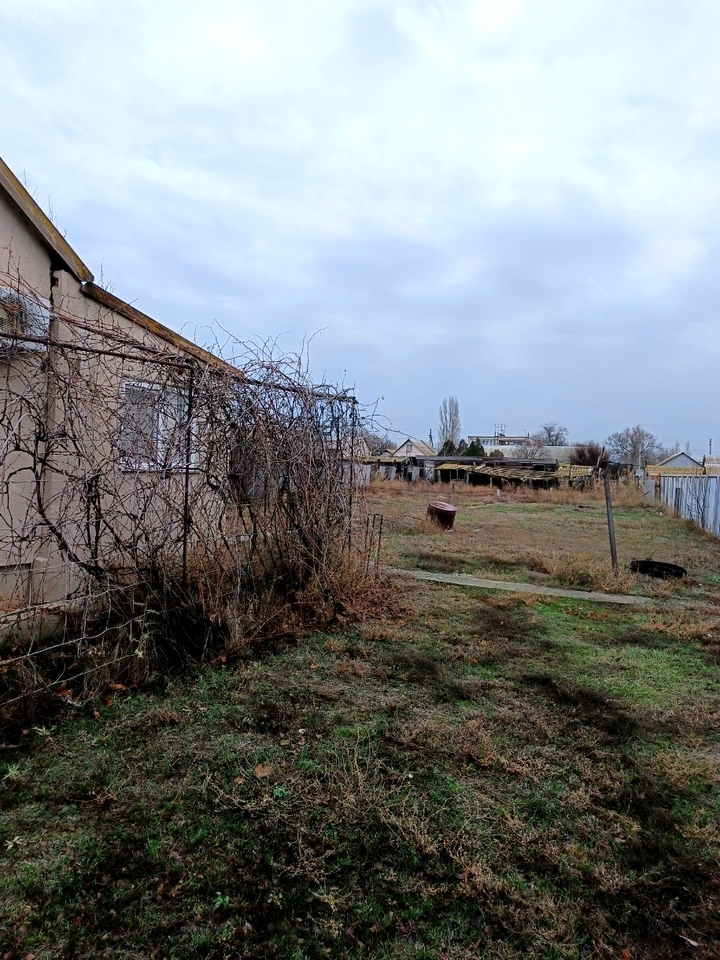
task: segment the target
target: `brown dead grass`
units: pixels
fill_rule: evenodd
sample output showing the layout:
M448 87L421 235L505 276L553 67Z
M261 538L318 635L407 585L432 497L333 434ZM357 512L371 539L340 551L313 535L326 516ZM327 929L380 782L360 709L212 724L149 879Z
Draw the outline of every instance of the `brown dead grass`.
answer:
M604 493L599 487L583 492L566 489L545 491L503 490L457 484L439 485L386 482L371 485L369 497L371 508L385 517L382 559L386 564L442 572L464 572L495 579L532 581L544 576L554 585L619 592L633 592L668 598L720 592L720 543L684 522L667 516L659 504L645 502L636 487L623 483L612 490L620 571L617 575L611 571ZM689 577L681 581L665 582L629 573L630 560L647 557L677 563L689 570ZM441 496L458 508L453 531L440 531L426 519L427 501Z

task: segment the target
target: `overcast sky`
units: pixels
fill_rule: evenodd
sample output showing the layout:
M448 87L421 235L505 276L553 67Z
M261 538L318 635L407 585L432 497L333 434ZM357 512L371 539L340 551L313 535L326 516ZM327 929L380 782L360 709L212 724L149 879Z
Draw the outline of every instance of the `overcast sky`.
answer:
M502 422L510 433L533 431L549 419L566 424L573 439L602 438L638 422L668 443L688 441L702 455L711 436L720 451L720 4L715 0L227 0L72 0L3 0L0 11L4 69L0 73L0 154L59 225L82 259L123 298L162 322L202 342L213 319L240 339L275 337L291 352L312 336L311 367L317 380L345 381L366 404L382 397L379 408L401 433L427 438L445 394L459 398L463 434L485 433Z

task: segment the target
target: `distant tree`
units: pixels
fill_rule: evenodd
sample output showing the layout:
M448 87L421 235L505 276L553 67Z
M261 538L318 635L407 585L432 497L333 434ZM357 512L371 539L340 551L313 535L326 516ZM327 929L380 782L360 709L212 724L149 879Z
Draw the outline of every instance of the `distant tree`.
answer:
M669 454L655 435L644 429L640 425L636 425L610 435L605 442L613 459L622 462L644 465L660 462Z
M528 437L524 443L516 445L513 449L513 457L518 459L529 460L533 460L542 459L548 456L548 452L544 443L535 437Z
M570 454L569 460L571 464L580 466L595 467L600 461L600 467L608 462L609 458L608 454L601 445L594 441L587 441L589 442L576 444Z
M452 456L456 455L457 450L455 445L452 440L448 440L440 447L439 454L442 456Z
M360 432L360 436L367 446L368 450L370 454L376 454L381 453L387 450L392 446L389 433L367 429Z
M429 445L431 449L434 449L432 428L429 431Z
M498 449L497 449L490 452L488 456L489 459L504 459L505 457L504 452Z
M532 437L537 440L544 446L565 446L568 442L568 432L565 426L553 422L549 422L542 425L541 429Z
M483 446L476 438L469 443L466 452L467 455L473 457L485 457L485 451Z
M464 439L460 439L457 445L456 450L456 455L462 456L467 454L468 444Z
M456 446L461 438L460 433L460 423L459 404L456 396L444 397L439 410L439 442L441 450L448 441L452 442L453 446Z

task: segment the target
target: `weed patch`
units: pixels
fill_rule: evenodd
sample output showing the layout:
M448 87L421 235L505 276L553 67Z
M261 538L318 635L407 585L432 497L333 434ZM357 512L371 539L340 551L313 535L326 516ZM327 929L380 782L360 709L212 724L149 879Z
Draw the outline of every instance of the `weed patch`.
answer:
M603 733L615 741L629 739L637 729L637 722L605 694L593 689L566 685L549 676L537 675L526 675L521 678L521 682L535 688L545 696L561 706L568 721L588 725Z

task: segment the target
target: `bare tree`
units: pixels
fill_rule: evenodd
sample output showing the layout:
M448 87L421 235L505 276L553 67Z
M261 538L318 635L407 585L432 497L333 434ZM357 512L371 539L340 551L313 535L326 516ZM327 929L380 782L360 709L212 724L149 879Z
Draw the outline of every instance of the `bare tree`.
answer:
M518 459L527 460L534 460L546 458L549 454L544 442L536 436L531 437L527 437L524 443L516 445L513 449L513 457Z
M370 426L359 431L358 440L366 445L368 453L372 455L376 455L385 452L393 446L389 434L387 430L372 423Z
M456 396L444 397L439 410L439 433L438 444L441 449L449 442L456 447L460 439L460 423L459 404Z
M639 425L637 425L609 435L605 442L614 460L643 466L649 463L661 462L669 453L662 445L657 437Z
M549 422L542 425L541 429L534 435L534 439L538 440L542 445L549 446L563 446L568 444L568 433L566 427L555 422Z

